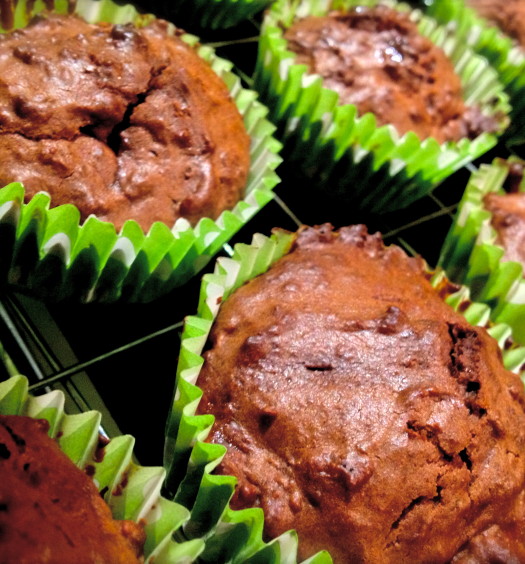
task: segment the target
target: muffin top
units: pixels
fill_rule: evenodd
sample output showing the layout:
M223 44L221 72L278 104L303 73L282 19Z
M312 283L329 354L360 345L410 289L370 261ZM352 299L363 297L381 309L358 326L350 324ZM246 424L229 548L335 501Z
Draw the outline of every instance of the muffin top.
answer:
M216 421L207 440L225 445L228 450L217 472L236 475L239 482L231 505L235 508L259 506L265 511L265 534L270 539L291 528L298 530L300 559L327 548L336 562L398 563L403 562L449 562L454 558L469 558L476 551L486 554L508 550L514 561L525 561L522 524L525 463L522 455L525 444L525 395L520 378L503 368L497 343L482 328L470 326L461 315L453 311L430 284L421 260L407 257L399 247L385 247L378 235L368 235L363 225L340 229L339 233L325 226L301 230L291 251L262 275L240 288L221 305L197 383L205 391L197 412L215 414Z
M505 33L517 41L520 46L525 48L525 3L521 0L467 0L467 4L473 8L483 17L487 19L496 25Z
M216 218L222 210L232 208L244 193L249 167L249 140L242 119L223 82L189 45L169 32L167 23L158 20L141 29L131 25L89 24L74 16L53 15L46 18L36 18L29 27L0 36L0 185L17 180L25 183L27 200L42 189L51 194L53 205L72 203L79 207L83 220L91 213L120 227L128 219L135 219L146 231L155 220L172 226L177 218L184 217L194 224L203 216Z
M382 5L370 8L359 7L346 12L332 12L323 17L312 16L297 20L285 33L289 49L296 54L296 62L307 65L310 72L320 75L326 87L338 92L340 104L355 104L360 115L370 111L374 114L379 125L393 124L401 135L412 130L422 139L433 137L442 142L476 137L483 131L496 131L495 119L483 116L478 108L466 106L463 100L461 81L443 50L421 35L407 14Z
M4 562L50 563L59 564L105 562L128 564L143 562L142 553L145 537L143 527L129 521L115 521L91 479L82 471L59 449L58 444L47 435L48 421L19 416L0 416L0 531L0 553Z

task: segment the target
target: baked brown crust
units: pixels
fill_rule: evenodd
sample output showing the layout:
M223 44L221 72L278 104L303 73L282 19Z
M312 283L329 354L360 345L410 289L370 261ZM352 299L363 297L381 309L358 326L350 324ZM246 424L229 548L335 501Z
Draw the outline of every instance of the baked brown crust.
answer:
M476 137L483 131L494 131L497 126L496 121L481 114L478 109L464 105L460 79L455 72L452 64L443 51L419 33L417 27L405 13L381 5L371 8L359 7L347 12L332 12L324 17L312 16L297 20L285 33L289 49L296 54L296 63L307 65L310 72L320 75L325 86L337 92L340 104L356 104L359 116L372 111L379 125L393 124L401 135L413 130L421 139L433 137L440 142Z
M131 564L143 562L141 555L145 539L145 535L142 527L130 521L115 521L91 479L74 465L47 434L49 426L47 421L18 416L0 416L0 558L3 563L34 564L50 563L55 564L91 564L95 562Z
M265 513L265 532L269 539L293 527L298 531L300 559L327 548L336 562L413 563L447 563L479 535L495 526L506 528L514 513L521 515L521 497L525 480L525 464L522 455L525 444L525 394L520 379L503 368L497 343L481 328L471 326L447 305L428 281L420 260L407 257L400 248L384 246L379 235L368 235L363 225L335 231L325 226L301 231L292 250L265 273L245 284L224 302L212 330L205 362L197 383L205 391L197 412L214 414L216 419L208 440L225 445L229 449L217 471L239 477L232 507L261 506ZM518 554L523 541L523 528L510 542Z
M135 219L146 231L155 220L171 225L181 216L194 224L202 217L216 218L223 210L232 208L244 193L249 167L249 140L242 119L223 82L189 45L167 32L167 23L158 20L141 29L131 25L89 24L76 17L55 15L37 19L28 27L0 37L0 185L17 180L25 184L28 200L39 190L51 193L53 205L73 203L80 209L83 220L91 213L120 227L128 219Z

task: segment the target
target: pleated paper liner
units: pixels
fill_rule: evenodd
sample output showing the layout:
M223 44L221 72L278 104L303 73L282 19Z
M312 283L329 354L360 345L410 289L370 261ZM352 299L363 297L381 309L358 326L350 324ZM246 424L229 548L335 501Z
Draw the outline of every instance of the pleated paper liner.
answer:
M324 87L321 76L308 73L306 66L294 64L294 54L287 50L287 43L283 36L283 27L289 26L296 17L325 14L329 8L348 9L355 5L376 5L376 0L342 0L331 3L327 0L278 0L266 14L261 32L255 80L255 86L270 109L272 119L278 126L278 135L284 143L283 157L285 166L304 171L304 175L313 179L311 191L314 206L317 198L330 197L335 203L376 213L391 211L404 207L427 194L438 184L457 170L486 152L497 143L498 135L486 132L471 140L464 138L457 142L438 143L433 137L422 141L412 131L401 137L391 124L377 128L375 116L371 113L358 117L354 104L338 105L338 94ZM386 4L400 11L408 11L412 20L417 23L420 33L442 48L453 63L463 85L464 98L467 105L478 105L484 114L497 117L500 135L507 127L510 108L507 97L495 71L486 60L470 51L465 44L418 10L411 10L407 5L387 0ZM290 185L287 189L291 195L299 191ZM306 198L302 189L299 198Z
M191 510L191 519L182 527L187 538L204 536L207 545L200 559L206 562L228 561L237 562L296 562L296 539L293 533L286 534L288 549L283 549L281 537L268 545L262 544L263 514L259 507L235 512L227 505L236 485L232 476L213 475L212 471L218 465L226 450L224 446L204 442L213 424L214 418L211 414L195 415L202 392L196 384L204 360L201 355L221 303L237 288L266 270L289 250L295 235L277 229L270 238L256 233L251 245L237 244L233 258L218 258L214 274L207 274L203 278L197 315L186 318L182 337L173 407L167 424L165 450L165 465L168 469L167 486L168 495ZM429 275L433 285L444 299L457 311L461 312L471 324L485 326L489 323L490 311L487 305L471 302L468 289L450 284L441 270ZM496 338L502 350L504 363L508 369L520 372L525 361L525 348L512 344L510 327L502 324L489 326L489 333ZM262 552L273 550L271 546L282 551L280 558L263 559ZM320 552L312 561L329 562L329 555Z
M152 11L188 30L201 29L211 29L216 30L230 28L254 16L271 4L272 0L151 0L147 4L145 0L141 3Z
M145 563L158 564L188 563L196 560L204 548L203 539L183 540L180 529L188 520L190 515L187 509L162 497L160 493L165 474L164 469L159 467L142 467L132 461L134 437L126 435L113 438L103 449L104 457L94 456L99 442L100 413L94 411L73 415L64 415L64 394L58 390L38 397L28 396L28 380L22 376L14 376L0 384L0 413L4 415L23 415L48 421L50 425L49 435L56 439L62 451L81 469L88 469L100 492L106 491L103 497L112 511L113 518L145 522L146 541L144 549Z
M503 259L504 249L497 242L497 234L491 223L492 215L483 205L483 197L490 192L505 194L503 186L509 174L509 167L514 160L495 159L491 165L485 164L472 174L441 252L439 264L446 270L449 277L453 280L469 286L474 299L490 304L492 320L510 325L517 342L525 344L525 280L523 276L523 267L520 263ZM519 187L520 192L525 192L525 185L522 181Z
M498 73L500 80L509 96L512 109L510 114L511 120L510 125L502 136L502 141L509 145L523 148L525 141L525 51L493 24L481 18L475 10L470 7L462 0L432 0L426 9L426 13L445 25L474 51L487 58Z
M78 211L71 204L50 209L50 201L47 195L39 194L25 205L22 185L14 183L0 189L0 239L3 249L0 259L0 280L39 297L53 301L66 300L78 302L111 302L115 301L148 302L186 282L204 267L213 255L273 197L272 189L279 181L275 171L282 159L277 155L281 145L271 136L275 128L266 118L267 109L257 101L255 92L242 88L238 77L231 72L231 63L216 56L211 48L199 45L196 37L184 34L183 39L195 47L199 54L225 82L243 117L246 128L251 138L251 167L244 197L231 211L224 211L218 219L202 218L194 228L185 219L179 219L172 228L157 221L146 234L135 221L128 221L118 233L112 223L102 222L92 215L81 225ZM107 21L118 23L132 22L142 26L152 20L153 16L140 14L130 5L121 5L108 0L77 0L75 12L90 22ZM25 2L19 2L14 13L14 27L23 27L33 14L45 10L44 2L36 2L29 13ZM56 1L55 12L68 13L68 3Z

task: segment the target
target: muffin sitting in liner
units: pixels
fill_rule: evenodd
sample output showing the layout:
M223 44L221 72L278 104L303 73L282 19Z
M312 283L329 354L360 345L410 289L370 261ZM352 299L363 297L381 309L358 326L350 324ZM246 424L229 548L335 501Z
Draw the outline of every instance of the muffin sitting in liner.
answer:
M491 225L497 233L496 243L502 246L504 250L503 260L517 261L525 267L525 186L521 186L524 180L523 174L525 163L516 161L508 164L509 171L504 188L508 191L504 193L490 192L485 195L483 199L484 208L491 213Z
M440 142L457 141L462 138L474 138L484 131L497 131L498 123L494 117L485 117L476 106L468 106L464 101L461 81L445 52L430 40L419 33L416 23L410 20L408 14L383 5L372 7L356 7L346 12L335 11L323 16L311 16L297 19L284 35L290 51L295 53L297 63L306 65L310 72L322 76L324 86L338 93L340 104L355 104L360 115L370 112L374 114L378 125L392 124L401 135L413 130L422 140L431 136Z
M151 301L190 280L230 238L272 199L272 189L280 181L274 171L280 162L278 142L271 136L275 128L266 119L267 109L257 101L257 93L243 88L230 63L214 54L213 49L150 14L141 14L130 4L105 0L86 0L77 4L15 3L14 19L2 22L0 49L0 182L14 182L0 189L0 223L4 253L1 282L48 300L80 302Z
M335 562L414 563L452 563L525 562L525 412L525 390L518 376L504 368L497 342L482 328L473 326L444 302L440 289L432 286L422 260L407 257L399 247L385 247L378 235L368 235L363 225L337 230L327 226L302 229L289 252L265 272L242 286L223 302L212 328L197 385L204 391L197 413L215 415L215 421L207 440L228 447L217 472L238 477L232 508L261 507L265 513L265 538L270 539L290 529L298 530L300 559L327 548Z
M496 72L484 58L474 54L452 30L403 3L390 0L370 0L363 6L356 0L337 0L322 2L311 0L277 0L267 12L260 35L255 85L271 111L271 115L284 142L282 175L296 178L298 170L305 178L300 192L291 181L283 183L287 201L303 207L309 221L334 220L330 210L341 208L382 214L405 207L425 195L454 172L493 147L507 126L510 107Z
M42 189L50 193L53 205L71 203L77 206L83 219L92 214L120 228L127 219L135 219L146 232L155 221L161 221L171 227L180 216L194 224L202 217L217 218L223 210L232 208L244 193L250 164L250 140L240 115L223 82L189 45L167 31L167 23L158 20L140 29L131 25L89 24L77 17L53 15L36 19L26 28L0 36L0 186L18 180L26 186L26 200Z
M506 160L497 158L490 164L484 164L472 173L441 251L440 263L453 281L470 286L473 299L490 304L493 321L510 324L515 340L525 344L525 246L525 189L524 170L525 162L515 157Z
M47 434L49 423L44 419L37 420L28 417L0 415L0 560L4 563L51 563L55 564L88 563L129 564L143 562L143 549L145 534L142 526L131 521L117 521L112 518L111 512L88 475L76 467Z

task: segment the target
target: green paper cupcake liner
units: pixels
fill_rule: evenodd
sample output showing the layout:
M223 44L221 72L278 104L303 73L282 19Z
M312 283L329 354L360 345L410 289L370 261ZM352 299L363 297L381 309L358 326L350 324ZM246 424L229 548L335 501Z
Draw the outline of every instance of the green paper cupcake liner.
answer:
M453 280L469 286L474 299L490 304L492 320L510 325L516 341L525 344L525 280L523 276L523 268L520 263L503 259L504 250L497 242L497 233L491 224L492 214L483 207L483 197L492 191L504 195L503 185L509 173L509 165L513 159L506 161L497 158L491 165L483 165L471 175L454 220L441 251L439 263L447 272L448 276ZM520 191L525 191L525 185L522 181Z
M465 139L439 144L433 137L422 141L412 131L401 137L391 125L377 127L373 113L358 117L355 105L338 105L338 96L334 91L324 88L321 76L307 73L306 65L294 64L294 54L287 50L287 43L283 36L283 28L291 24L295 17L326 14L329 7L346 9L356 5L376 5L378 0L339 0L331 3L327 0L278 0L266 14L261 33L255 80L255 86L270 109L272 118L284 143L283 155L286 163L298 164L305 174L316 181L320 192L338 201L372 212L386 212L404 207L427 194L438 184L454 172L492 148L497 143L498 135L484 132L473 140ZM501 134L507 126L510 108L507 97L495 71L486 60L470 51L462 40L456 38L433 20L404 4L387 1L388 5L398 10L409 11L411 19L417 23L420 32L442 48L453 63L463 85L465 102L470 105L478 105L484 114L498 117Z
M150 10L158 11L164 17L188 29L224 29L232 27L263 11L273 0L155 0L149 6Z
M114 518L144 522L146 535L144 554L146 564L188 563L195 561L204 550L203 539L181 540L181 527L189 520L189 511L182 506L161 496L160 492L166 471L160 467L142 467L132 461L134 438L128 435L113 438L104 448L104 457L95 456L99 439L100 413L94 411L73 415L64 415L64 396L62 392L55 391L36 397L28 396L28 380L22 376L14 376L0 384L0 415L23 415L48 421L50 425L49 434L56 439L62 451L81 469L87 470L101 493L105 491L104 498L110 508Z
M92 215L81 225L78 211L72 204L50 208L50 197L42 192L25 205L23 187L16 182L0 189L0 234L3 250L0 260L0 280L39 297L53 301L68 300L78 302L148 302L186 282L204 267L213 255L273 197L273 188L280 181L275 172L282 159L278 155L281 146L272 136L275 127L266 119L267 109L257 101L257 93L241 87L240 79L231 72L231 63L216 56L211 48L199 45L197 37L185 34L182 38L196 49L199 54L225 82L243 117L246 128L251 138L251 167L244 197L231 211L225 211L215 220L203 217L194 228L185 219L179 219L172 228L159 221L145 234L135 221L129 220L118 233L112 223L102 222ZM140 14L130 5L119 5L109 0L78 0L74 12L91 22L105 21L143 25L152 20L153 16ZM44 10L44 2L36 2L29 13L25 2L18 2L13 27L23 27L31 16ZM68 13L67 2L56 2L54 12Z
M522 146L525 142L525 51L493 24L480 17L475 10L467 6L463 0L433 0L426 9L426 13L447 27L473 50L488 59L491 64L498 72L499 78L509 96L512 109L510 114L511 120L509 127L502 136L502 141L511 146Z
M168 471L166 486L170 496L191 510L191 519L182 527L188 539L194 534L205 537L206 548L200 558L207 562L225 561L238 562L295 562L297 546L296 536L290 532L285 539L289 546L277 559L256 556L273 550L279 539L265 546L261 543L264 515L259 507L235 512L227 504L233 493L236 481L234 477L211 474L226 452L225 446L204 442L214 422L211 414L194 415L203 393L196 384L204 360L201 355L221 303L245 282L264 272L290 249L296 235L276 229L271 238L255 233L251 245L237 244L233 258L218 258L213 274L203 276L197 316L189 316L185 321L177 370L177 381L172 409L167 423L164 462ZM471 324L485 326L489 325L490 311L488 305L471 302L467 287L458 288L449 283L443 271L429 272L432 284L456 311L460 311ZM525 348L511 344L511 329L504 324L490 325L488 330L501 346L505 367L520 374L525 361ZM318 563L332 561L324 551L310 561Z

